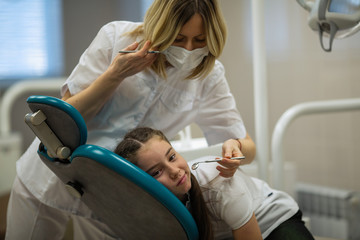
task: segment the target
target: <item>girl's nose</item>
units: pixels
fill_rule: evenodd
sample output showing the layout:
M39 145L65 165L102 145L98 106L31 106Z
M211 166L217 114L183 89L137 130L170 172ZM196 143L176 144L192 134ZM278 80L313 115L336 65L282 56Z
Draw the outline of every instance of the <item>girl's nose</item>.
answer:
M175 179L177 179L180 175L180 169L176 168L171 168L170 171L170 178Z

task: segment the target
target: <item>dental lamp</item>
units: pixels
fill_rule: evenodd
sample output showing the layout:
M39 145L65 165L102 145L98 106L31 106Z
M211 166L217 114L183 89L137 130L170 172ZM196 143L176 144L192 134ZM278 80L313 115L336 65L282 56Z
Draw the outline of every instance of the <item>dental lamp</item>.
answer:
M327 52L331 51L334 38L340 39L351 36L360 30L360 0L296 0L303 8L309 12L308 23L311 29L319 32L320 43L323 50ZM323 36L329 37L329 43L328 47L325 47L323 41Z

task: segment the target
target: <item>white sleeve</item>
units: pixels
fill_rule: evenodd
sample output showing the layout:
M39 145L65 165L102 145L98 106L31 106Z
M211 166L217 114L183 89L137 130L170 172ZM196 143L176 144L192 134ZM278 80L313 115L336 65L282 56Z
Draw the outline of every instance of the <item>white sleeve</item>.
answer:
M216 169L217 163L208 163L203 165L195 170L191 170L199 183L203 191L204 200L208 205L209 211L211 211L214 216L227 224L233 230L240 228L249 221L253 214L256 207L258 195L260 197L262 196L257 194L255 199L249 187L254 187L254 185L250 183L251 179L247 176L239 169L237 170L232 178L224 178L219 175ZM194 162L212 159L216 156L205 156L189 162L188 163L190 167Z
M253 214L253 201L250 193L245 183L242 181L241 176L236 174L230 179L224 179L221 185L218 185L219 189L218 193L218 204L217 208L219 212L218 213L221 219L234 230L240 228L249 221Z
M210 146L211 145L221 143L230 138L246 138L246 129L239 113L237 109L235 100L230 91L225 75L225 71L223 65L218 61L216 61L214 69L210 75L205 80L203 90L201 96L201 103L199 113L196 118L196 122L202 130Z
M79 62L63 86L61 90L62 97L68 89L72 95L73 95L81 91L86 88L106 70L110 64L112 59L112 53L114 38L114 29L115 25L110 23L102 27L87 49L85 51L80 58Z

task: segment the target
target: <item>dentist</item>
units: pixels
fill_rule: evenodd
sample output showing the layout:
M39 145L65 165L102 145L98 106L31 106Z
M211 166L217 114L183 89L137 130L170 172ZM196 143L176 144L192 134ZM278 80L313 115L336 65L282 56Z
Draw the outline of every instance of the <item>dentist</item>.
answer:
M85 119L88 130L88 143L98 145L113 150L129 130L139 126L146 126L161 130L168 139L173 139L180 130L192 123L196 123L202 130L207 142L211 145L223 142L223 157L228 158L246 155L246 160L239 164L247 164L252 161L255 155L255 145L247 132L239 113L225 77L224 67L217 59L222 52L226 38L226 26L217 0L154 0L146 14L143 23L120 21L112 22L102 27L98 34L80 58L79 62L62 87L61 92L63 99L75 107ZM6 239L62 239L70 217L74 225L74 239L115 239L113 232L92 213L80 200L73 197L67 192L62 182L41 162L36 152L40 140L35 140L17 163L17 174L9 201ZM232 177L239 165L237 160L224 159L217 168L221 177ZM120 49L131 53L119 53Z

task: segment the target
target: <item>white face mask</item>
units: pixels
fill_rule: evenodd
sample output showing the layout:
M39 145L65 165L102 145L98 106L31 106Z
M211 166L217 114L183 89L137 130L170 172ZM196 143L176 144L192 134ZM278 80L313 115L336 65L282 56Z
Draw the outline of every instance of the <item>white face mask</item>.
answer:
M192 70L198 66L202 61L204 57L208 55L209 53L208 47L206 46L202 48L198 48L191 51L188 50L184 48L175 46L170 46L170 47L166 49L163 53L165 55L168 62L177 69L180 70L186 71L187 70Z

